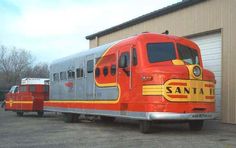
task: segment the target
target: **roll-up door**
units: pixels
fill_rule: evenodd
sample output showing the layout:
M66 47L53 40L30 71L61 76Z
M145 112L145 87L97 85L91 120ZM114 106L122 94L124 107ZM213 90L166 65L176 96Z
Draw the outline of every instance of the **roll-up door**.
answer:
M221 106L221 86L222 75L221 71L222 55L221 35L220 33L219 33L215 33L213 34L205 35L191 38L191 40L195 42L200 47L203 61L203 64L205 68L210 70L213 71L216 77L217 84L216 85L216 110L219 114L220 116Z

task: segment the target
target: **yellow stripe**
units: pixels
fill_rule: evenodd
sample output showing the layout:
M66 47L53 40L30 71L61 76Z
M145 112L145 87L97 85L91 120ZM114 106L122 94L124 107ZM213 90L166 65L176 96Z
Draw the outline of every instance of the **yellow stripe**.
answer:
M162 91L143 91L143 93L160 93L161 95Z
M108 87L113 86L117 86L117 84L115 83L106 83L102 84L104 83L99 83L97 82L95 76L95 72L94 74L95 82L97 86L102 87ZM96 68L98 64L102 61L103 58L111 48L117 44L118 43L114 43L113 45L106 50L96 64L95 67Z
M162 95L162 93L160 92L144 92L141 94L146 95Z
M115 83L105 83L103 84L99 83L95 80L97 86L102 87L106 87L117 86L117 84Z
M20 104L30 104L34 102L32 101L11 101L13 102L9 101L6 101L6 103Z
M120 98L120 87L121 86L117 85L119 90L119 95L117 99L113 101L114 100L109 101L105 100L107 101L96 101L98 100L91 101L83 100L69 101L62 101L64 100L60 101L59 100L53 101L54 100L46 101L43 102L47 103L89 103L100 104L98 103L105 104L115 104L119 102Z
M143 89L143 91L162 91L162 89Z
M162 95L163 87L162 85L144 85L142 91L142 95Z
M164 87L161 85L145 85L144 84L143 89L147 88L152 89L162 89Z

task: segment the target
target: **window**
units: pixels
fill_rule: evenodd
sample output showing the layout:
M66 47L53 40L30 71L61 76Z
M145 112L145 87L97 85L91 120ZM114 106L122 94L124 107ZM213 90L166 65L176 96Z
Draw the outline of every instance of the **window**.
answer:
M93 60L89 60L88 62L87 60L87 73L93 73L94 64Z
M137 60L137 56L136 49L134 47L132 50L132 65L135 66L136 66L138 61Z
M76 71L76 77L78 78L83 77L83 69L81 68L77 68Z
M116 73L116 65L113 64L111 67L110 71L112 76L114 76Z
M71 70L69 70L68 72L67 70L68 78L69 79L74 79L75 77L75 72Z
M100 76L100 68L97 67L95 71L95 76L98 77Z
M49 85L45 85L44 88L44 92L49 92Z
M67 79L66 76L66 72L64 71L65 72L60 72L60 80L66 80Z
M59 73L54 73L53 76L53 81L59 81Z
M18 91L18 87L16 85L14 92L15 93L19 92Z
M128 67L130 64L130 59L129 52L125 52L121 54L119 60L119 67L122 68Z
M26 92L27 91L27 87L25 86L20 86L20 92Z
M29 88L30 93L31 92L35 92L35 86L34 85L30 85Z
M177 44L178 52L181 60L182 60L189 64L199 64L198 55L197 51L196 50L186 46L179 44Z
M105 77L106 76L108 75L108 67L106 65L103 69L103 73Z
M151 63L167 61L176 59L176 55L174 45L173 43L151 43L147 44L147 49L149 62Z

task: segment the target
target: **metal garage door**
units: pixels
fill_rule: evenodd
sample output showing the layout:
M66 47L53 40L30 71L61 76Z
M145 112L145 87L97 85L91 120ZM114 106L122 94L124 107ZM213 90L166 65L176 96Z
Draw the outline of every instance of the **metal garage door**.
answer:
M216 109L217 113L220 113L221 109L221 82L222 78L221 69L222 54L221 41L221 35L220 33L216 33L214 34L206 35L198 37L194 37L190 39L197 43L201 50L202 57L203 61L203 64L205 68L210 70L213 71L216 77L217 84L216 85Z

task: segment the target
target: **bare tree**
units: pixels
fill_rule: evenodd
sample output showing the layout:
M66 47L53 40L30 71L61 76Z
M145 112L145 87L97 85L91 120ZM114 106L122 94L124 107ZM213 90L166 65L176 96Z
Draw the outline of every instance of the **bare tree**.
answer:
M34 60L30 52L26 50L20 49L18 49L14 47L10 49L4 46L0 46L0 100L3 98L4 94L12 85L20 84L20 80L25 77L27 77L48 78L49 76L48 64L44 63L39 63L35 65L32 64Z
M29 77L40 78L48 78L49 76L49 71L48 64L46 63L39 63L35 65L34 66L29 68L25 74L24 78L25 77Z
M32 63L33 63L33 59L32 55L28 51L21 49L16 49L15 47L11 49L9 49L3 46L1 46L0 49L0 69L1 75L2 75L0 79L4 79L1 81L5 81L5 86L8 87L11 85L12 85L16 84L20 82L21 78L29 67L31 67Z

